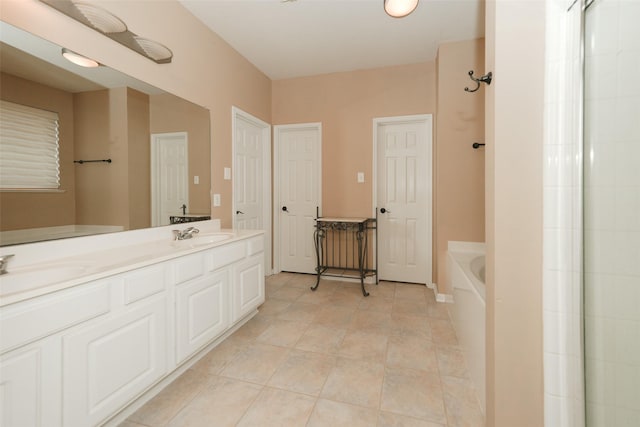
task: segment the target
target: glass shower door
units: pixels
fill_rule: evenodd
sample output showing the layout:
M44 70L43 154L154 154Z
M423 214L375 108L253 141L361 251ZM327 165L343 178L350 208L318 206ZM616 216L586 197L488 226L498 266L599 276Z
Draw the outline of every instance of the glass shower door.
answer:
M584 326L587 427L640 426L640 0L595 0L586 8L584 39L585 56L584 137L583 165L584 171Z

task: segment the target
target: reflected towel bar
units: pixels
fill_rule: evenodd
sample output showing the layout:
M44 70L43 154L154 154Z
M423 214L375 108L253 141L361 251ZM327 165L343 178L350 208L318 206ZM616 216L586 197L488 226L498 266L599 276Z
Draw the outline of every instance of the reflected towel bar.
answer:
M99 160L74 160L74 163L80 163L78 164L89 163L94 163L99 162L112 163L112 160L110 159L101 159Z

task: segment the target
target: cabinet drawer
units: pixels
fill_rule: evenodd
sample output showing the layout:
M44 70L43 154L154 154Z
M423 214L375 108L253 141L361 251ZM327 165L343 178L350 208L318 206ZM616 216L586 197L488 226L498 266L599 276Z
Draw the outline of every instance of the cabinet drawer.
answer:
M246 254L246 241L240 241L214 249L208 252L208 271L214 271L222 267L243 259Z
M259 236L252 239L248 241L248 256L251 256L264 251L264 240L263 236Z
M193 254L177 259L175 266L175 270L176 284L185 282L201 276L204 274L205 270L204 256L202 252Z
M57 292L35 300L26 301L5 307L0 310L0 353L12 349L105 313L110 311L110 280L102 280L92 284L84 285L80 288Z
M166 289L166 278L165 269L163 264L159 264L137 270L128 274L124 275L124 301L127 305L153 295L161 292Z

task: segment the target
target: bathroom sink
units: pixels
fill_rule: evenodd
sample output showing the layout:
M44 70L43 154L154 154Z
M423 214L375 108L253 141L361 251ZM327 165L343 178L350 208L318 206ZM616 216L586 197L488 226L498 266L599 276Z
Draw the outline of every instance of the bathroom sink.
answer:
M192 238L178 241L174 241L174 243L177 247L184 248L193 248L197 247L210 245L231 239L236 234L228 232L210 232L212 233L195 234Z
M68 264L66 265L52 265L33 267L11 270L6 274L0 276L0 294L2 296L62 282L80 277L86 274L89 270L89 266Z

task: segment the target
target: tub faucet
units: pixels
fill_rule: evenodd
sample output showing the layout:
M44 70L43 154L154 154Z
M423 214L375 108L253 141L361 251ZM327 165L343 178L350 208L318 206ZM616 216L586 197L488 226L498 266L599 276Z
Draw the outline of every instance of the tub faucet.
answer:
M188 227L187 229L180 231L182 230L173 230L175 240L183 240L192 238L194 233L195 234L199 232L198 228L192 227Z
M0 256L0 275L6 274L8 273L7 268L8 260L15 255L11 254L6 254L8 255L4 255Z

